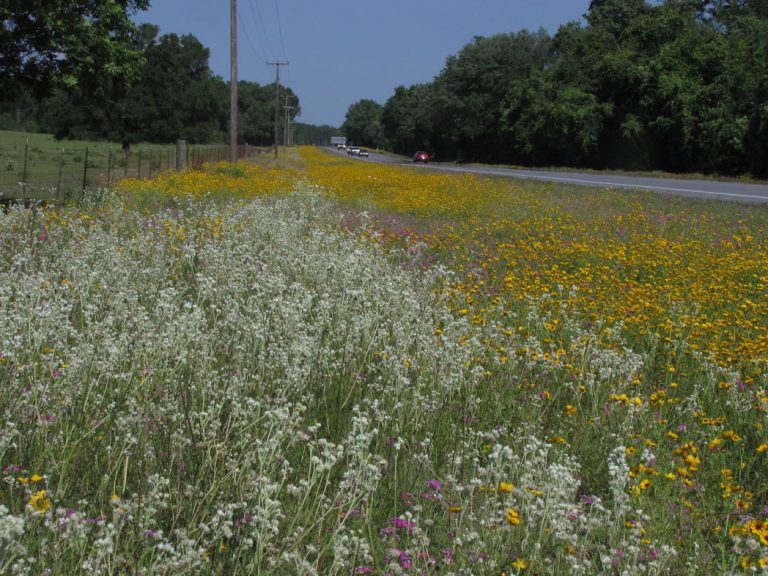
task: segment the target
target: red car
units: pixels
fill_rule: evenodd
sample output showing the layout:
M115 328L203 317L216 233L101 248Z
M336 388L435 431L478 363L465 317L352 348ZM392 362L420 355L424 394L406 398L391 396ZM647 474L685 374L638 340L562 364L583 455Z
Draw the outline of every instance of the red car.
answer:
M429 156L427 152L423 151L418 151L414 154L413 158L413 162L417 163L421 162L426 164L429 160Z

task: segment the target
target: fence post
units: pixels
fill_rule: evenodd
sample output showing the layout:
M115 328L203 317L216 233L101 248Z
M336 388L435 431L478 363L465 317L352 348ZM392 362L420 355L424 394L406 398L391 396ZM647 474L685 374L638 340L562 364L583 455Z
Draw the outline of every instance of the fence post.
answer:
M25 143L24 152L23 170L21 186L22 200L25 201L26 197L26 188L28 173L28 150L29 146L28 143Z
M180 171L185 169L186 165L187 155L187 145L186 140L178 139L176 143L176 169Z
M63 168L64 158L64 148L61 149L59 164L58 169L58 174L56 190L56 198L57 202L59 201L61 184Z
M112 157L112 151L110 150L108 154L108 165L106 183L107 187L109 187L111 182Z
M82 189L81 200L84 195L86 187L87 178L88 158L89 149L90 148L86 147L85 152L83 175Z

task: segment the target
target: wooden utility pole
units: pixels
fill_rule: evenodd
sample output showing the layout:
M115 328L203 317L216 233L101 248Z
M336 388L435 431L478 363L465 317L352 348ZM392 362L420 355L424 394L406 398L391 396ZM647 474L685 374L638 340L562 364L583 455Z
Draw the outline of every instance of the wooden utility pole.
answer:
M279 113L279 72L280 66L285 66L290 65L288 61L283 62L279 61L271 62L267 61L267 65L274 65L276 68L276 76L275 111L274 144L274 155L277 160L278 155Z
M285 103L284 107L285 109L284 132L283 146L284 154L286 153L286 148L289 144L290 136L290 118L289 111L293 109L293 107L288 105L289 96L287 93L285 96Z
M230 120L230 162L234 164L237 160L237 139L238 133L237 110L237 87L238 89L237 80L237 0L230 0L231 4L231 77L230 102L231 109Z

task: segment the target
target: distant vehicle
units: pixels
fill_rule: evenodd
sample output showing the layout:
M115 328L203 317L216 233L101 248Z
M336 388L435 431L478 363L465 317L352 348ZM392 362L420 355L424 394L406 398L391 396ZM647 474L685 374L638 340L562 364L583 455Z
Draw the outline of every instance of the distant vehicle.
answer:
M346 144L337 144L336 146L337 150L342 150L346 149Z
M369 152L365 149L359 149L357 155L357 156L362 157L369 157Z
M426 164L429 160L429 156L427 152L423 151L416 151L413 157L413 162L418 163L422 163Z
M360 148L356 147L349 147L347 151L348 155L355 156L356 156L359 154L360 150Z

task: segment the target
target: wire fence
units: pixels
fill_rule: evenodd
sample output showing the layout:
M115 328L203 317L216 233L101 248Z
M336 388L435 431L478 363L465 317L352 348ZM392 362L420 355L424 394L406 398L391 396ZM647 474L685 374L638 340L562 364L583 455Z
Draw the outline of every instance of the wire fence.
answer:
M225 145L187 145L183 143L175 145L156 146L144 145L132 149L100 143L60 145L53 146L35 143L0 143L0 202L37 200L42 201L69 201L79 199L87 192L110 186L123 178L148 179L166 170L175 170L185 166L198 166L207 162L229 161L230 157L230 147ZM237 158L242 159L264 152L261 148L245 145L238 147Z

